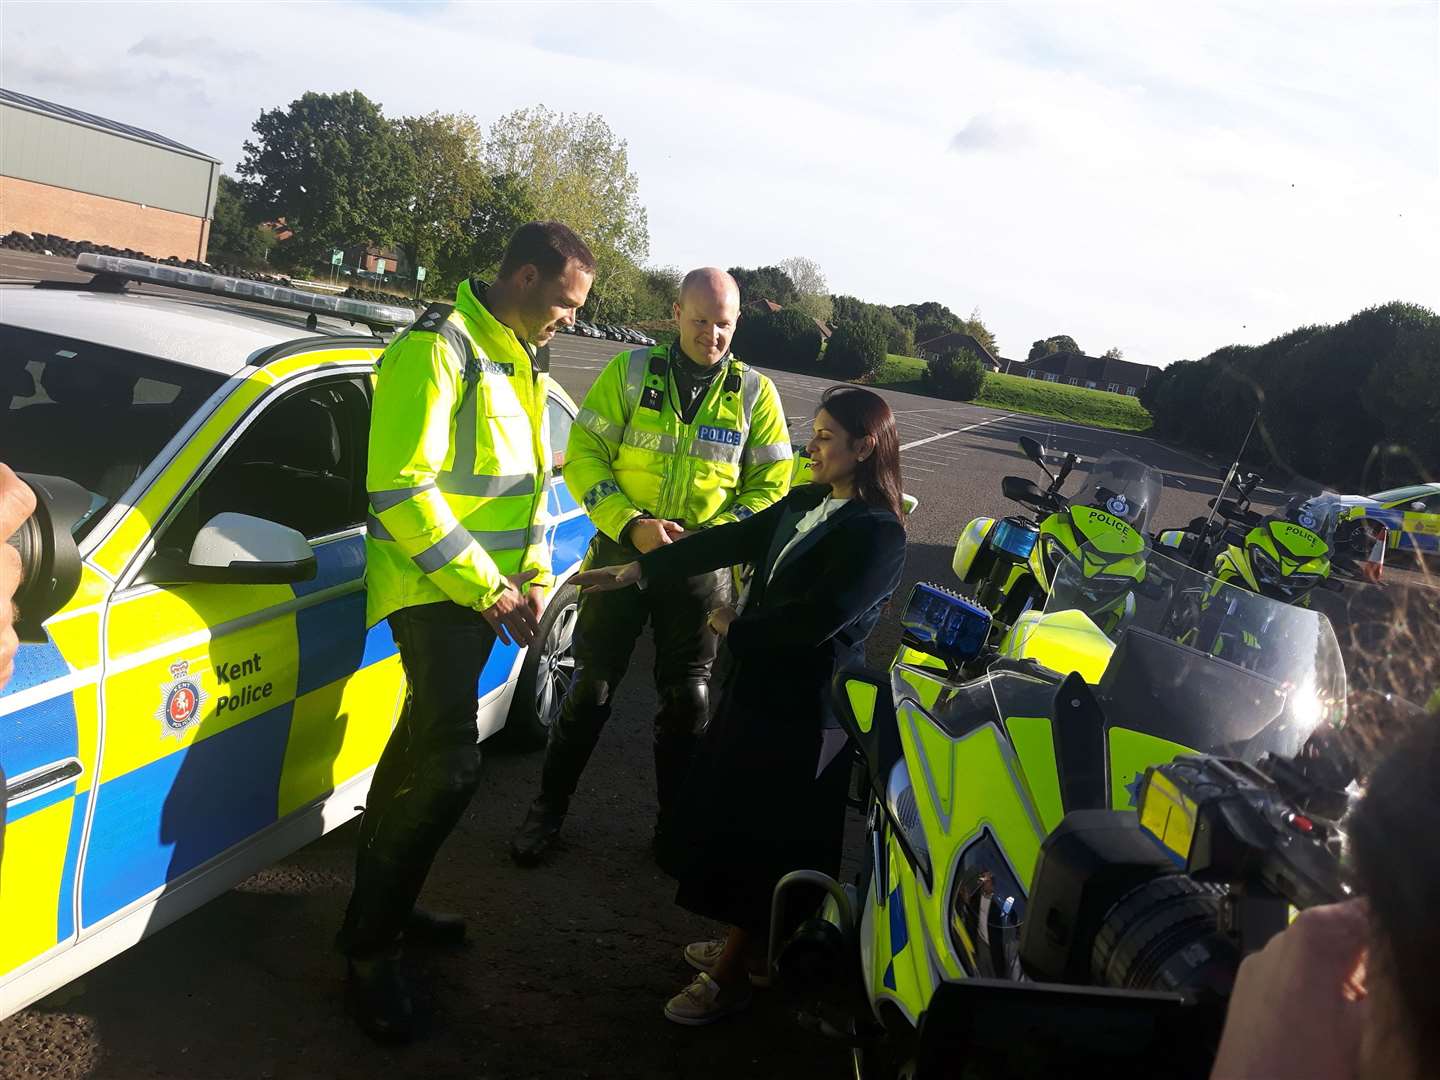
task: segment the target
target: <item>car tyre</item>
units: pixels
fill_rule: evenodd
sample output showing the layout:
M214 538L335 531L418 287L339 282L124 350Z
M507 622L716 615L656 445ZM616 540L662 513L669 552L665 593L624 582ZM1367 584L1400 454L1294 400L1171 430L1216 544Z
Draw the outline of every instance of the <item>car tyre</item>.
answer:
M561 586L550 598L538 628L537 643L529 649L521 669L505 726L497 736L503 745L512 749L531 750L543 746L574 678L575 662L573 649L580 595L578 587L568 583Z

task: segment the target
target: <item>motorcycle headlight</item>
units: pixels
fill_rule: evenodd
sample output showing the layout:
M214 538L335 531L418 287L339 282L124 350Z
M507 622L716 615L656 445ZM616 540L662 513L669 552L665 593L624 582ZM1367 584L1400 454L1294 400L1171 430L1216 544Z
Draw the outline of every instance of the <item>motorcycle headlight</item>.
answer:
M1044 536L1041 544L1042 561L1048 583L1053 584L1058 568L1061 562L1068 554L1063 544L1053 536Z
M949 927L951 942L957 956L980 977L1016 980L1023 978L1019 956L1025 902L1008 874L978 865L961 865L952 885L948 908Z
M1285 577L1277 561L1264 550L1256 546L1252 546L1249 551L1251 564L1255 572L1257 581L1263 586L1271 586L1284 584Z
M886 803L891 820L929 888L932 881L931 859L928 844L920 818L919 808L906 764L902 758L892 769L887 782Z

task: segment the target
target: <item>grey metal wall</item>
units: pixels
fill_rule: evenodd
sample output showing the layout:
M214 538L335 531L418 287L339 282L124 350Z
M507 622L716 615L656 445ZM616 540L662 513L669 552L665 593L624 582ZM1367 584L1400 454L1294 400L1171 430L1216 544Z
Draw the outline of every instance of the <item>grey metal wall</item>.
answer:
M0 174L201 217L211 217L219 169L212 162L67 121L0 103Z

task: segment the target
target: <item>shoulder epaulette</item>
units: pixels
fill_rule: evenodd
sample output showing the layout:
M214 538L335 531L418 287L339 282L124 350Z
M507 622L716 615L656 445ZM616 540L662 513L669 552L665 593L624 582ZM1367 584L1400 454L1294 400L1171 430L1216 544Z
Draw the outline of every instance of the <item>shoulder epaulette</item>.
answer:
M422 331L439 333L455 308L454 304L438 302L430 305L416 320L410 329Z

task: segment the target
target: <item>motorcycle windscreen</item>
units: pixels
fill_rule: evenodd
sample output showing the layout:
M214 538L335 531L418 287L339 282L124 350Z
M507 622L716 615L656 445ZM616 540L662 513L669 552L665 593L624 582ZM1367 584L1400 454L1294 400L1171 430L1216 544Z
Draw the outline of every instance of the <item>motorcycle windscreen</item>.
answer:
M1238 757L1253 763L1265 752L1294 755L1320 724L1342 725L1345 716L1346 676L1337 639L1328 619L1318 612L1289 605L1226 584L1153 551L1148 554L1145 581L1106 580L1082 554L1059 565L1042 617L1031 623L1029 633L1042 635L1062 616L1072 637L1077 623L1114 648L1095 688L1113 750L1115 728L1155 742L1157 753L1167 744L1194 752ZM1027 653L1045 659L1043 643L1030 642ZM997 710L1004 716L1005 704L997 701Z
M1091 465L1087 478L1070 501L1072 506L1086 506L1116 516L1141 533L1147 533L1158 508L1163 487L1163 474L1158 470L1126 455L1112 451L1106 453Z

